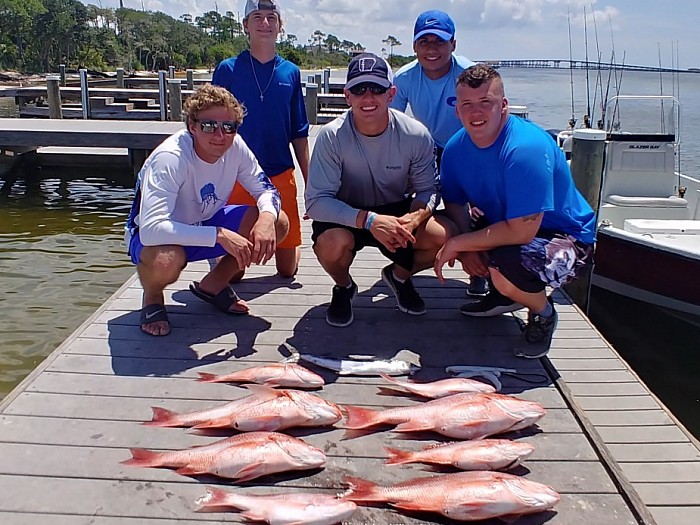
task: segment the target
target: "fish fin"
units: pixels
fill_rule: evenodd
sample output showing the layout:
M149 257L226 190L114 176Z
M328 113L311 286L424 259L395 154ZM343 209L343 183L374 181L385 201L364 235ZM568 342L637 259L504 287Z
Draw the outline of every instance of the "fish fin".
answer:
M276 390L269 386L256 384L249 384L244 386L259 400L264 401L271 400L286 394L282 391Z
M201 469L196 468L191 466L185 466L179 468L175 470L176 473L185 476L190 476L206 474L207 472Z
M280 416L267 416L265 417L258 417L254 419L254 428L246 428L242 430L239 426L241 425L245 426L247 422L244 420L240 422L234 422L233 427L242 432L257 431L266 431L273 432L277 430L281 430L284 423L284 418Z
M414 432L430 430L434 430L434 424L426 421L416 420L412 420L401 423L394 428L394 432Z
M413 461L411 452L406 451L389 447L385 447L385 451L389 454L386 464L399 464L412 463Z
M265 466L265 461L259 461L247 465L240 470L238 472L235 477L236 482L243 483L264 475L265 473L264 469L260 469Z
M218 382L218 376L215 374L200 372L198 372L198 373L200 377L195 381L200 382Z
M195 430L201 429L214 428L226 428L230 427L232 423L232 420L230 417L220 418L214 419L197 424L190 427Z
M346 416L345 429L360 429L373 426L382 422L377 419L377 411L351 405L343 405L343 409L345 410Z
M195 501L195 505L197 505L196 512L206 512L218 510L225 508L235 507L227 502L228 492L215 487L206 487L206 494Z
M406 391L394 388L388 387L383 387L378 387L378 393L381 395L390 396L411 397Z
M153 412L152 421L143 422L142 424L146 426L157 426L166 427L179 426L181 425L174 420L180 415L178 413L161 407L151 407Z
M382 501L381 496L377 492L378 485L370 481L355 477L345 476L343 479L344 483L348 484L349 486L348 492L342 495L342 499L353 501Z
M426 511L424 502L401 501L399 502L388 502L390 506L404 510L413 511Z
M241 511L240 515L247 520L252 521L266 521L267 516L259 511L249 510L242 512Z
M499 516L499 519L507 523L513 523L520 519L522 516L522 514L508 514L510 515Z
M132 458L120 462L121 464L140 467L149 467L160 466L158 460L162 453L140 448L132 448L131 450Z

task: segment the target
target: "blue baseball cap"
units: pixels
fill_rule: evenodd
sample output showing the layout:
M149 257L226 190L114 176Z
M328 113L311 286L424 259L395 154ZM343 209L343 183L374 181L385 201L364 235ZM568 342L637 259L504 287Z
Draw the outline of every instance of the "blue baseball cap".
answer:
M455 34L455 27L454 22L450 16L445 12L440 10L429 10L420 14L416 20L414 28L414 42L426 34L432 34L444 40L448 41L453 39Z

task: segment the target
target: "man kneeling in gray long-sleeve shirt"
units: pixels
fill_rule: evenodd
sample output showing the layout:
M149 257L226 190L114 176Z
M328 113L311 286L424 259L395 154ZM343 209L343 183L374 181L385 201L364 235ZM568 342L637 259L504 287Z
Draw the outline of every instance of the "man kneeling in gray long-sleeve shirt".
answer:
M388 107L397 90L392 84L393 75L387 61L367 52L350 61L344 93L351 110L323 127L317 138L310 163L306 194L307 215L312 219L314 250L320 263L336 283L326 317L331 326L345 327L353 322L352 300L358 290L348 271L355 255L364 246L376 246L392 263L381 271L382 278L395 295L399 311L419 316L426 312L425 304L411 283L412 275L433 265L436 254L449 236L454 226L447 218L432 216L439 199L433 140L427 128L417 121Z

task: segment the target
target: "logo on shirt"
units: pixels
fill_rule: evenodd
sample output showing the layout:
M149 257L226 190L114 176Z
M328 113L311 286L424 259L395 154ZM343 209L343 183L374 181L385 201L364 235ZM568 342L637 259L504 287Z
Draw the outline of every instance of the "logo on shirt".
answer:
M387 165L385 168L388 170L401 170L402 168L403 167L399 165L397 166L393 166Z
M278 84L280 86L291 87L291 84L287 82L280 81Z
M446 104L451 107L455 107L456 105L457 98L454 96L450 97L449 96L446 100Z
M206 183L200 190L200 196L202 200L202 213L209 206L216 204L219 200L216 194L215 186L211 183Z

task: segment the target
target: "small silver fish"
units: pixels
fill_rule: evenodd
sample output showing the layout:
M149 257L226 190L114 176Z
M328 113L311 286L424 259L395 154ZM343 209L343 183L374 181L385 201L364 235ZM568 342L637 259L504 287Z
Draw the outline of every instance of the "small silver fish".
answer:
M299 358L315 365L335 371L340 375L377 376L384 374L391 376L397 376L413 374L420 369L420 366L405 360L393 358L389 360L377 359L371 356L356 356L351 359L338 359L327 357L323 357L310 354L300 353Z

